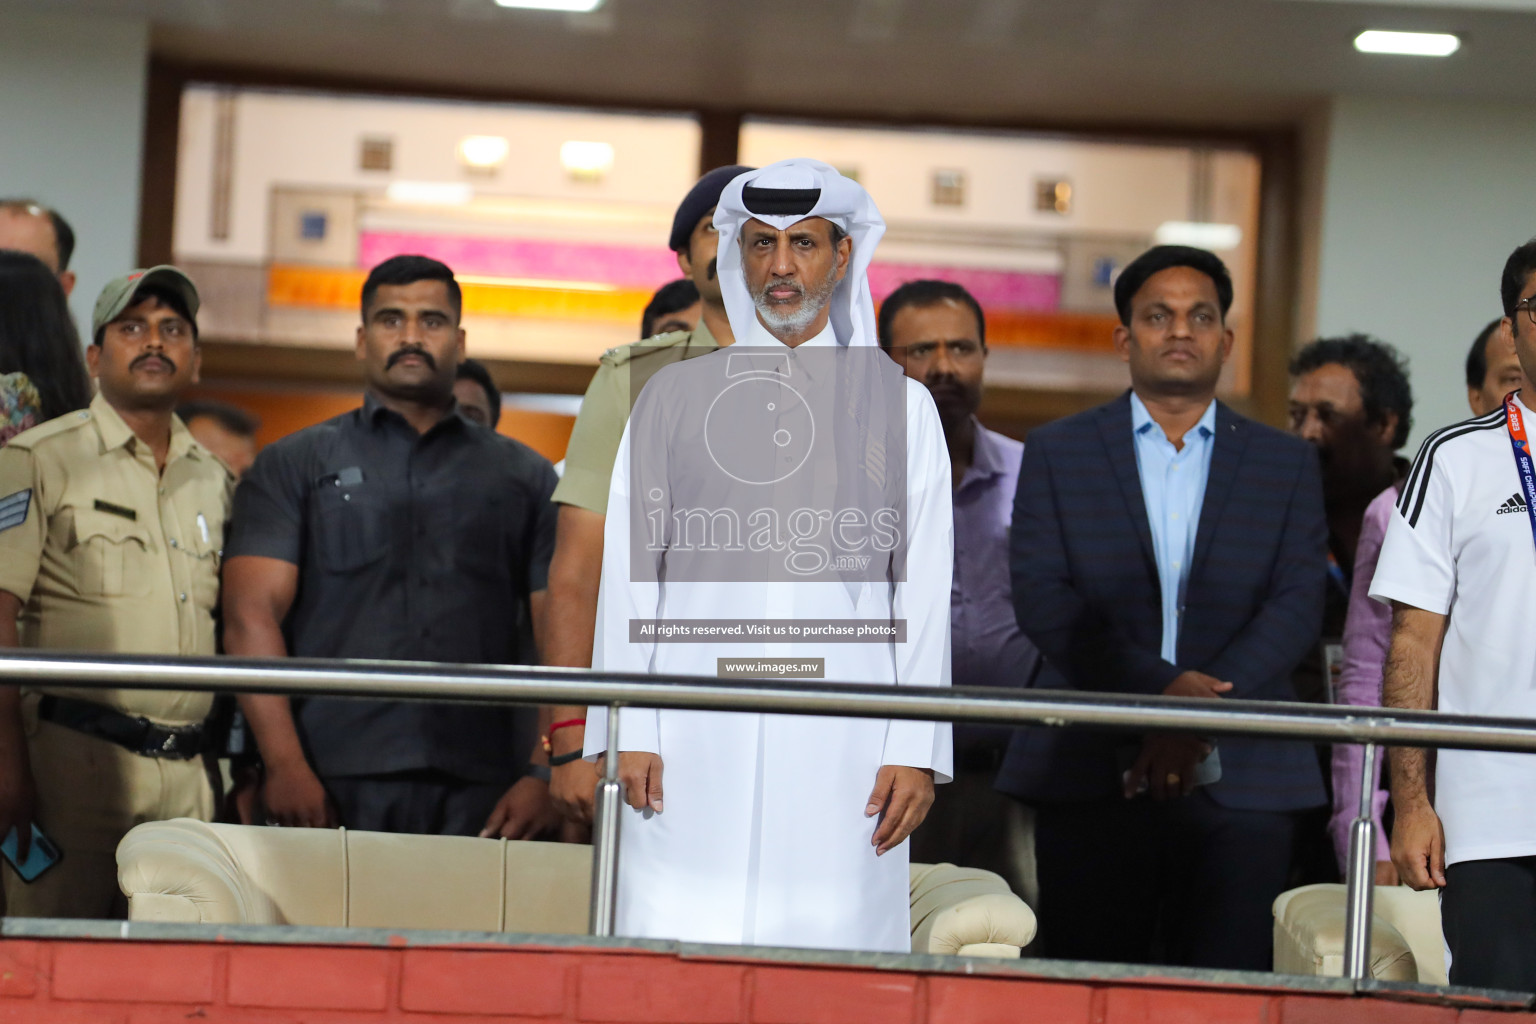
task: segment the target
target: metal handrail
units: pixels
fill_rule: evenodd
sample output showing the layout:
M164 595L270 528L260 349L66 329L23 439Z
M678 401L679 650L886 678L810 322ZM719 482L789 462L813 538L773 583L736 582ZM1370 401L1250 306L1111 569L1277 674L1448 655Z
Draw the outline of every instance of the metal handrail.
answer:
M16 649L0 655L0 683L99 688L188 690L498 703L579 704L950 721L1134 731L1180 731L1212 736L1257 736L1316 742L1376 743L1397 746L1536 752L1536 720L1469 716L1426 711L1068 691L896 686L744 679L740 684L702 676L603 673L585 669L379 661L115 656Z
M1346 975L1359 981L1368 975L1374 835L1371 813L1377 745L1536 752L1536 720L1448 715L1425 711L1064 691L920 687L743 679L740 683L707 677L602 673L584 669L458 665L380 661L109 656L27 650L0 653L0 684L132 689L164 689L496 703L580 704L608 706L609 746L617 742L620 707L635 707L931 720L1145 732L1170 731L1366 745L1359 814L1352 826L1346 921ZM594 934L613 935L620 798L616 758L608 758L595 809L592 921Z

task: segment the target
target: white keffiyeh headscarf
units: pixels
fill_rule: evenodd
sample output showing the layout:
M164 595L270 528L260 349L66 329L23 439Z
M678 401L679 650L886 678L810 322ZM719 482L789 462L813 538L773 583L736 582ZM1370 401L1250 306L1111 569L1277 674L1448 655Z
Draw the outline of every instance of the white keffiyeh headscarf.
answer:
M867 274L876 246L886 230L884 220L867 191L829 165L810 159L799 158L781 161L734 178L722 193L713 218L719 237L717 271L728 316L735 338L747 338L758 314L745 279L738 240L741 229L752 218L781 230L810 217L820 217L838 225L852 240L851 260L844 279L836 286L830 301L830 323L839 344L846 346L877 346L877 322Z

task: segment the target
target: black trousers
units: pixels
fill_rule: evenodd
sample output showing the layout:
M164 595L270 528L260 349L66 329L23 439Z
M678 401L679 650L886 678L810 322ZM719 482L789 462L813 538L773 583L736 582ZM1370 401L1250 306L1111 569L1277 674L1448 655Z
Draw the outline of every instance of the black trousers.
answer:
M1442 928L1451 956L1449 979L1452 985L1531 992L1536 990L1536 856L1460 862L1445 869L1446 885L1440 896Z
M463 780L440 772L424 771L365 777L330 777L322 781L337 807L342 825L352 830L419 834L478 835L508 785Z
M1272 969L1272 901L1286 888L1295 831L1295 814L1279 812L1236 810L1220 806L1201 789L1188 797L1160 803L1145 798L1037 805L1036 847L1040 890L1039 924L1043 954L1055 958L1266 971Z

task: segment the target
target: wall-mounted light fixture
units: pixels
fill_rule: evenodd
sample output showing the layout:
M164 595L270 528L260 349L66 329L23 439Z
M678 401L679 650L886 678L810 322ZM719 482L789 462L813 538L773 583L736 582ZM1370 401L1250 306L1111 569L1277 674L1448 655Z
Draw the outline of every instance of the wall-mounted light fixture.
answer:
M936 206L960 207L965 205L966 195L966 173L960 170L941 169L932 171L930 197L931 203Z
M387 137L367 136L359 140L359 170L389 172L393 166L393 140Z
M1461 42L1457 35L1445 33L1368 30L1359 34L1354 40L1354 47L1362 53L1441 57L1449 56L1459 49Z
M495 0L496 5L505 8L580 13L586 13L594 11L601 7L605 0Z
M1070 213L1072 208L1073 188L1071 182L1065 179L1045 178L1037 178L1035 182L1035 210L1039 212L1066 215Z
M580 141L567 141L562 144L560 150L560 164L573 179L592 182L599 181L612 169L614 161L614 149L611 144L604 142Z
M494 170L504 163L510 151L510 145L507 139L499 136L479 135L465 136L457 146L458 160L468 168L487 171Z
M387 186L386 195L390 201L404 204L421 205L461 205L469 203L473 197L473 188L467 183L443 182L394 181Z
M1189 246L1214 251L1235 250L1242 242L1242 229L1237 225L1217 223L1178 221L1169 221L1159 225L1154 234L1155 244Z

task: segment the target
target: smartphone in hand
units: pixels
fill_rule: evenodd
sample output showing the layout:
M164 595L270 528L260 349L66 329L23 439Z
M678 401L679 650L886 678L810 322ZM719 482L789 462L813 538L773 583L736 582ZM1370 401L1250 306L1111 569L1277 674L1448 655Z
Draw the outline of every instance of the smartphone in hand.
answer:
M60 861L62 854L57 846L33 822L31 828L31 843L26 860L18 864L17 857L17 833L14 826L0 843L0 851L24 882L30 883Z

